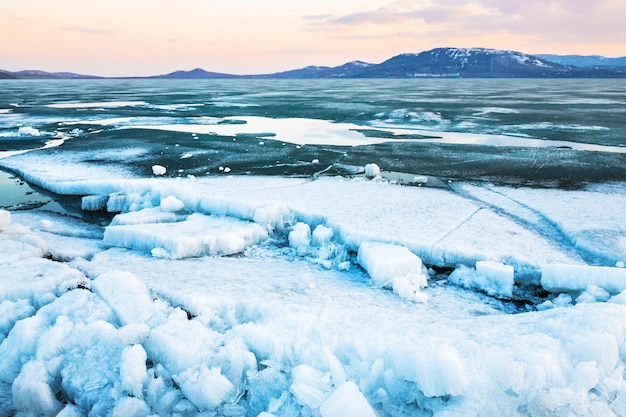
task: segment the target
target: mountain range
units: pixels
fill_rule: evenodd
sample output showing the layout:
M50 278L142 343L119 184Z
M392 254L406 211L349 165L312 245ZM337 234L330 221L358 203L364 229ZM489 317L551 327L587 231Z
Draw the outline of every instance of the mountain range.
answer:
M538 54L537 57L547 61L557 63L562 65L566 65L580 67L594 67L617 66L626 66L626 57L612 58L608 58L597 55L586 56L576 55L564 55L542 54Z
M57 72L53 73L37 70L27 70L15 72L12 72L4 70L0 70L0 79L83 79L104 78L106 77L102 77L90 75L85 75L77 74L69 72Z
M198 68L188 71L177 71L167 74L148 77L116 77L122 78L184 79L227 78L399 78L422 77L499 78L626 78L626 57L618 58L607 58L595 55L591 56L567 55L530 55L514 51L479 48L436 48L422 53L407 53L398 55L378 64L354 61L336 67L318 66L308 66L303 68L269 74L247 75L239 75L211 72ZM49 73L42 71L26 71L12 72L0 70L0 78L11 79L70 79L107 78L66 72Z

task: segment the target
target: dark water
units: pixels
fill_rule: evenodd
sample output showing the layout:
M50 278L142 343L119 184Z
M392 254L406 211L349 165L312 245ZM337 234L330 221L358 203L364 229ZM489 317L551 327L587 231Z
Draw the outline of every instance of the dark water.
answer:
M81 210L81 202L80 197L72 196L62 196L51 193L44 189L31 185L12 173L6 171L0 170L0 209L12 211L27 210L38 210L60 214L66 216L77 217L95 224L105 224L109 221L111 216L106 213L95 213L85 212Z
M43 206L52 200L48 197L39 193L22 180L11 173L0 170L0 188L1 192L0 199L0 209L25 209Z
M570 187L585 181L626 181L626 83L622 80L527 80L401 79L397 80L126 80L0 81L0 152L39 148L52 139L66 139L62 146L37 152L81 154L84 162L126 167L138 175L150 176L153 163L165 166L169 176L219 175L227 166L232 174L311 175L330 166L329 174L347 174L366 163L375 162L384 170L433 175L446 178L485 179L507 183Z

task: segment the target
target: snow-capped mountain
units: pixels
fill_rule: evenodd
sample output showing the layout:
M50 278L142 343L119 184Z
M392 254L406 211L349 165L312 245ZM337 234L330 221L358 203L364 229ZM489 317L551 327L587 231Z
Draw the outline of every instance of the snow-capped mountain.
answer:
M603 56L595 55L590 55L586 56L580 55L565 55L543 54L538 54L536 56L546 61L566 65L580 67L622 67L626 67L626 57L611 58L607 58Z
M423 76L438 76L485 77L540 77L564 75L567 71L567 67L552 63L533 56L514 51L477 48L437 48L417 54L403 54L393 57L377 66L374 72L380 76L395 76L400 77Z

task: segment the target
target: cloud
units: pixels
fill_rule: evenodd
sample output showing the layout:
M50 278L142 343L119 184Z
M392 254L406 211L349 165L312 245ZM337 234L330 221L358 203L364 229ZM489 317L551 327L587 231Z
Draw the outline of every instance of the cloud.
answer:
M476 29L505 31L509 33L520 35L533 35L539 39L543 39L547 41L576 42L590 41L603 42L626 36L626 27L623 23L623 16L626 16L626 3L620 0L597 0L593 2L589 2L582 0L553 0L549 1L537 0L512 0L508 2L502 2L494 0L482 0L483 5L490 11L490 16L474 16L453 22L454 26L460 30Z
M98 36L104 36L113 34L113 31L109 30L82 27L78 26L69 26L61 28L66 31L71 31L80 33L85 35Z
M415 0L400 0L385 4L378 8L373 10L360 11L340 16L327 15L311 16L304 17L310 24L323 26L327 28L338 26L383 25L401 23L409 23L417 21L431 22L444 21L461 17L466 3L455 0L444 0L433 4Z
M319 14L317 15L307 15L303 17L304 19L305 20L311 23L316 23L328 21L333 19L333 15L329 14Z
M623 21L626 11L626 3L622 0L506 0L477 0L470 2L466 0L439 0L435 1L401 0L387 3L376 9L360 11L339 16L321 15L307 21L318 30L347 30L358 31L370 26L388 26L393 32L411 30L427 36L431 33L448 32L451 37L468 36L480 33L484 35L502 33L552 41L557 40L563 42L605 42L626 37L626 26Z
M377 9L369 11L357 12L335 18L331 18L326 21L327 24L344 25L377 24L385 24L402 22L419 19L421 10L415 7L413 1L397 1L384 5Z

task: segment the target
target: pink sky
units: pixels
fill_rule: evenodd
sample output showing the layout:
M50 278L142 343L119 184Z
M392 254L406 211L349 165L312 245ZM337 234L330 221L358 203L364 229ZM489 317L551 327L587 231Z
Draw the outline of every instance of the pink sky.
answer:
M37 69L109 76L151 75L199 67L211 71L241 74L269 73L312 65L336 66L356 59L377 63L402 52L418 52L443 46L509 49L527 53L596 54L612 57L626 55L626 0L401 0L397 1L373 0L345 1L331 0L300 2L280 0L232 0L221 2L205 0L110 0L95 2L80 0L0 0L0 68L11 71Z

